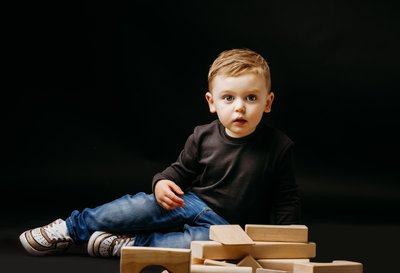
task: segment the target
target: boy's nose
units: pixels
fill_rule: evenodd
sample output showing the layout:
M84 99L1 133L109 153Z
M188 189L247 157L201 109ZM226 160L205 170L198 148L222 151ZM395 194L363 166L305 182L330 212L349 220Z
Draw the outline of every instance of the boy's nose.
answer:
M243 101L239 99L237 101L236 99L235 110L236 112L243 113L245 110L245 106Z

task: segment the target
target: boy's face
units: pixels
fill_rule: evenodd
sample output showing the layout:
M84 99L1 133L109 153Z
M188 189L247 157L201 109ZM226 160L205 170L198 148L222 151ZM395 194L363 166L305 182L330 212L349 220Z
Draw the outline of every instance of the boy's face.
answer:
M206 99L209 105L210 112L217 113L219 119L224 126L227 134L232 137L238 138L246 136L254 132L257 126L261 120L264 112L270 112L272 103L275 95L267 89L267 84L264 78L260 75L250 73L234 77L217 75L212 82L212 90L206 93Z

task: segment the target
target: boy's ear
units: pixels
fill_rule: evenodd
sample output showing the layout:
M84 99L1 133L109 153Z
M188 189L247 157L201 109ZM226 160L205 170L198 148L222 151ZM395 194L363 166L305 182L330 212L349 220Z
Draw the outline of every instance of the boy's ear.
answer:
M217 112L216 111L216 109L214 105L214 102L212 94L210 92L206 92L205 97L208 103L210 112L213 113Z
M273 92L269 92L267 96L267 98L264 112L266 113L270 113L272 108L272 104L274 100L274 94Z

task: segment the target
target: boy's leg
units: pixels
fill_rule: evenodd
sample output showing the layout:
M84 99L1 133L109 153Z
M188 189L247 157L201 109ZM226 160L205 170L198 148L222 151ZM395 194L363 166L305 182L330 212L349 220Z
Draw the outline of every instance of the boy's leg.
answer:
M88 253L93 256L100 256L105 257L116 256L120 256L121 248L126 245L144 246L174 248L190 248L191 241L196 240L209 240L209 229L210 225L225 224L229 223L205 205L206 204L193 194L189 193L186 197L184 209L180 208L175 210L180 214L190 215L190 217L185 217L185 224L180 224L178 228L170 222L171 228L165 229L149 229L145 232L140 232L129 235L118 235L107 232L95 232L91 237L88 244ZM179 210L186 210L186 212L180 213Z
M182 231L170 232L162 233L164 232L157 232L143 233L135 235L117 235L109 232L99 231L94 232L91 236L87 246L88 254L92 256L109 257L120 256L122 247L127 246L147 246L154 247L177 248L190 248L190 242L194 240L209 240L209 228L201 226L197 227L192 227L188 225L184 225Z
M138 245L174 247L189 247L192 240L208 240L209 225L216 224L228 224L225 220L216 214L199 198L195 194L188 192L183 197L186 206L169 211L165 210L156 203L153 194L140 193L133 196L127 195L93 209L85 209L81 212L75 211L65 220L59 219L45 226L25 231L20 236L21 243L28 252L34 255L43 255L62 252L66 250L71 243L87 242L94 231L105 231L117 234L128 233L134 235L129 237L123 236L108 236L108 242L97 244L109 254L110 247L115 248L113 244L108 244L110 238L119 242L118 246L128 243ZM120 247L116 248L109 255L115 256L119 254ZM96 237L96 242L103 237ZM137 240L132 240L135 235Z
M72 212L71 216L66 219L68 230L75 242L84 242L89 240L91 234L95 231L105 231L115 233L149 234L153 232L168 231L182 231L182 227L187 223L195 223L198 217L208 208L206 204L193 193L189 192L182 197L185 202L185 206L183 207L168 211L159 206L155 199L153 194L139 193L135 195L126 195L113 201L92 209L88 208L81 212L77 211Z
M229 224L227 221L208 208L204 208L190 223L184 225L181 231L164 233L160 232L144 233L140 233L136 235L134 246L139 246L164 247L169 248L190 248L191 241L198 240L209 240L209 229L211 225L225 224Z
M134 245L137 246L162 247L167 248L190 248L191 241L198 240L209 240L209 227L205 226L194 226L184 225L183 229L182 231L162 233L163 232L156 232L145 234L136 234Z

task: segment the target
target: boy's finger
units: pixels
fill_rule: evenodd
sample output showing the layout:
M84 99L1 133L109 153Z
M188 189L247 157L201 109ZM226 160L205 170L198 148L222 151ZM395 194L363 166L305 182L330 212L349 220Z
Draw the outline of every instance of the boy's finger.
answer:
M168 204L169 203L173 203L168 205L172 206L182 206L184 202L184 200L180 198L172 191L171 190L167 196L166 196L169 200Z
M177 208L178 207L183 206L179 204L177 204L171 200L169 198L168 201L165 201L161 202L162 207L167 210L173 210Z
M185 201L181 198L180 198L174 194L174 195L170 197L170 199L173 203L179 205L177 206L182 206L184 202Z
M177 194L179 195L183 195L184 193L179 186L174 183L171 185L172 190Z

